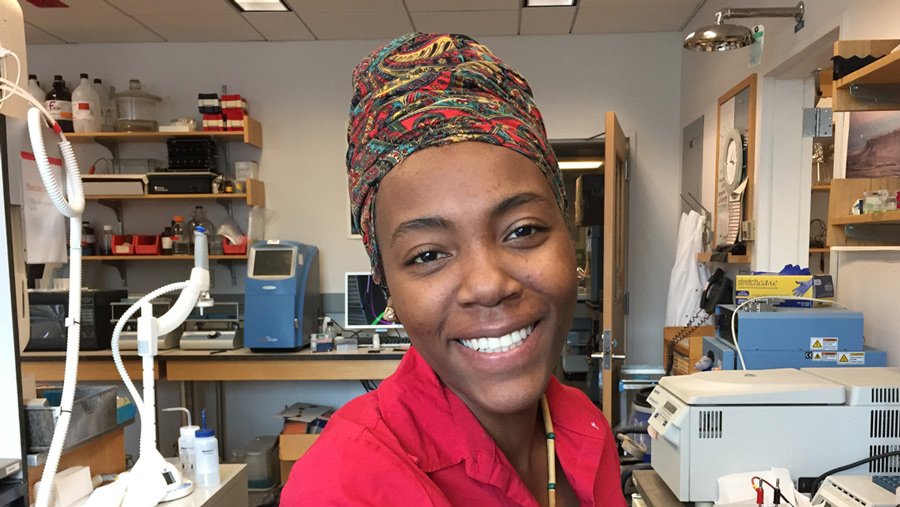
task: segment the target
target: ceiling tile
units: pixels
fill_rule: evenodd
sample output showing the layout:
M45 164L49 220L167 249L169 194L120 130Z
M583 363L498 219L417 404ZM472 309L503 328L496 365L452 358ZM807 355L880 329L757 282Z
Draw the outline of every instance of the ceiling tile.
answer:
M647 32L678 31L684 22L693 10L693 6L689 4L677 3L679 4L648 4L641 8L636 8L631 5L619 5L603 7L579 7L572 30L572 34L591 33L614 33Z
M377 39L392 39L413 31L408 14L404 12L382 12L378 13L307 13L300 16L318 40L354 40Z
M416 30L428 33L455 33L473 36L489 36L516 35L518 31L518 24L519 10L513 10L496 11L438 12L410 12Z
M406 6L410 12L423 11L447 11L452 10L453 12L468 11L507 10L517 10L521 5L521 0L455 0L451 3L446 0L405 0Z
M124 42L162 42L162 38L127 16L120 14L115 16L108 17L92 16L88 17L50 18L31 20L32 24L41 29L64 41L71 43L101 43Z
M138 20L169 42L189 42L196 41L211 42L234 41L259 41L264 39L246 20L236 12L228 14L212 15L184 15L178 16L156 15L147 15L135 16Z
M569 34L576 11L576 7L544 7L542 8L523 8L521 15L520 35L538 35Z
M57 44L64 43L64 41L37 27L28 23L25 23L25 31L26 43L27 45L38 44Z
M133 16L142 15L164 15L168 16L190 14L220 14L237 13L236 9L229 5L226 0L107 0L106 1L126 13Z
M288 5L296 12L301 13L345 13L368 12L405 12L405 8L402 0L287 0Z
M269 41L310 40L316 39L302 22L294 12L247 12L240 14L252 25Z
M61 19L67 19L73 17L83 17L94 16L99 17L121 15L123 14L103 0L64 0L68 7L64 8L38 8L24 0L19 0L19 3L22 8L24 19L30 22L36 19L50 18Z
M682 6L689 5L692 9L698 5L707 1L705 0L578 0L579 7L598 7L621 6L627 5L639 9L648 6L673 6L678 5Z

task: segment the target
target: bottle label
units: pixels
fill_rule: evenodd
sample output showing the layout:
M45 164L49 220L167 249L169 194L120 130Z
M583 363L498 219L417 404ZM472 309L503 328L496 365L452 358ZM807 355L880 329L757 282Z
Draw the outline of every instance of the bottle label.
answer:
M72 105L71 101L57 100L49 100L45 102L46 109L47 108L54 120L72 120L73 116Z
M72 106L73 110L73 115L75 120L91 120L94 115L89 102L80 101L78 102L73 102Z
M161 243L163 250L167 250L172 248L173 241L172 237L168 237L164 236L163 235Z

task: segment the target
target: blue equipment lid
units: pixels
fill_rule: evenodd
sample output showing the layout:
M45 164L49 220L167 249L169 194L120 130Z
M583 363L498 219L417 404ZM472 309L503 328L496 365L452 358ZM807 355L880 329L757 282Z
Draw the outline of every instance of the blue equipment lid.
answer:
M196 430L195 435L196 438L201 438L214 437L215 435L214 430L209 428L203 428L205 429L200 429Z

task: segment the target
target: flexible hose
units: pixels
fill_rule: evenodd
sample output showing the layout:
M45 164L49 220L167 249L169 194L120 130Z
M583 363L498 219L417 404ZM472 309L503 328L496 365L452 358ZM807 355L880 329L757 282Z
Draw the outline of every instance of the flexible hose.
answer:
M60 405L60 414L58 418L37 496L36 507L45 507L49 505L53 482L65 442L71 416L77 382L78 357L80 345L81 295L82 264L80 239L82 226L81 214L85 204L83 189L77 164L71 145L60 132L63 140L60 144L67 176L66 184L69 201L62 194L55 175L49 162L43 140L41 111L33 107L28 113L28 127L35 158L43 183L55 207L65 216L70 217L69 277L69 315L66 321L67 329L67 344L62 397Z
M142 399L139 395L125 368L120 354L119 341L121 332L126 324L133 314L139 310L141 304L150 302L160 296L164 294L178 290L182 290L189 286L189 282L184 281L170 284L159 288L149 293L133 304L126 310L117 322L112 335L111 342L112 356L116 367L125 385L135 404L136 408L141 415L143 421L147 421L144 411L144 406Z

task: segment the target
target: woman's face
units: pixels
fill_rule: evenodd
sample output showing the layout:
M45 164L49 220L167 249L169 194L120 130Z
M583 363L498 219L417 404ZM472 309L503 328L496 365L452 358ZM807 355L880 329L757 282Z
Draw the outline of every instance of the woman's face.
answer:
M440 377L477 415L508 414L533 406L545 389L572 321L576 301L577 285L574 251L552 189L534 162L509 149L479 142L463 142L414 152L381 181L376 200L376 235L393 306L413 345Z

